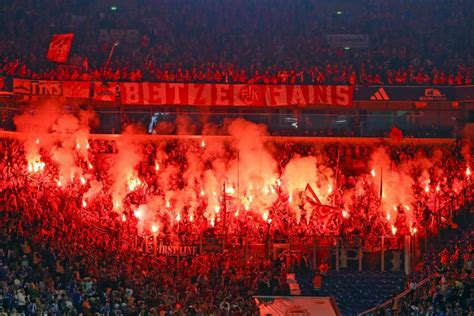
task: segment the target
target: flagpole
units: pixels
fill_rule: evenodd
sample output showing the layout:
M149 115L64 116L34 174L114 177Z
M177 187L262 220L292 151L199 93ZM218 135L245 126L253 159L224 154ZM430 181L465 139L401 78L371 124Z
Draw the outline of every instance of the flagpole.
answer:
M239 148L237 155L238 155L237 159L238 157L238 162L237 179L238 177L237 181L237 185L238 187L237 191L237 195L240 199L240 150Z
M381 168L380 186L380 193L379 191L380 198L382 201L383 195L383 168Z
M333 206L336 206L336 200L338 197L339 190L338 183L339 170L340 154L340 145L339 143L337 159L336 164L336 170L335 183L334 187L335 193L333 201Z
M226 195L226 184L224 181L223 190L223 204L224 202L223 210L224 214L223 215L223 226L224 232L222 247L223 252L225 249L226 240L227 230L226 220L227 216Z
M104 76L108 68L114 52L115 48L119 46L119 42L115 42L111 48L103 70L102 76Z

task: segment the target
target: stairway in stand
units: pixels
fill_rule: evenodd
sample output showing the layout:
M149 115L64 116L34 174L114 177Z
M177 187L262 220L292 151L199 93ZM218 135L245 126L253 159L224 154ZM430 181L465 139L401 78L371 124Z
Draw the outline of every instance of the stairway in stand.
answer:
M290 290L290 295L301 295L301 289L299 284L297 281L294 273L290 273L292 274L287 274L287 282L289 286Z

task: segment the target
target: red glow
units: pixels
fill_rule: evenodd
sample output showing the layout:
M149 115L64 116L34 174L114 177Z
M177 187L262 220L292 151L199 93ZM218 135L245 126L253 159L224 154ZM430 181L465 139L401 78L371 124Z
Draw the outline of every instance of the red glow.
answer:
M397 228L393 225L392 224L391 229L392 235L396 235L397 233Z

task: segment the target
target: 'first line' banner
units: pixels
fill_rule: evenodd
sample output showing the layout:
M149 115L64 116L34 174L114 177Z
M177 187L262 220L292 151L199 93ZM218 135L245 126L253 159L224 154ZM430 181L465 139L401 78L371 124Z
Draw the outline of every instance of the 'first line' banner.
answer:
M234 84L190 84L168 83L129 83L120 83L120 94L122 104L137 105L174 105L219 106L285 106L292 105L303 106L323 104L342 106L351 106L353 98L353 87L340 85L335 86L317 85L256 85Z

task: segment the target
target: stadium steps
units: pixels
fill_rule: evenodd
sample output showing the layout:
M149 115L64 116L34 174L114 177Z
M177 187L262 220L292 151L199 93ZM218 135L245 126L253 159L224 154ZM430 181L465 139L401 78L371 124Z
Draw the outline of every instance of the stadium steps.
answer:
M327 276L323 278L323 282L322 289L316 293L312 288L312 274L297 274L297 279L302 291L302 295L315 296L334 296L341 312L344 315L355 315L360 312L384 302L389 299L396 293L401 292L404 288L405 277L403 272L363 272L341 271L339 272L329 272Z

